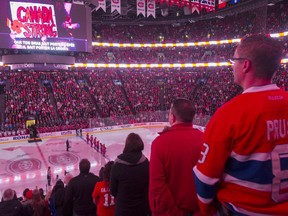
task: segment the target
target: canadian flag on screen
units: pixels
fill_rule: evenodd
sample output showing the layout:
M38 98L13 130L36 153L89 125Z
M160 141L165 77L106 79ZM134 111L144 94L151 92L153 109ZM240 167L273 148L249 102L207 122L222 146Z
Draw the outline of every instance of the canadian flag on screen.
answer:
M224 0L219 0L218 4L218 8L225 8L226 6L226 2L228 1Z

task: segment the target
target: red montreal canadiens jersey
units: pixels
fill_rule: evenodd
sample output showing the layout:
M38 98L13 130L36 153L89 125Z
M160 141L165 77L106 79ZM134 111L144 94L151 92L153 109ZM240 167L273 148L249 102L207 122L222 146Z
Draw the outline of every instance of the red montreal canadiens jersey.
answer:
M193 169L201 211L207 215L216 210L213 204L216 196L219 201L233 212L243 215L288 215L288 92L279 89L274 85L268 85L263 87L253 87L230 101L220 108L214 115L207 126L201 156L197 165Z
M97 216L112 216L114 215L115 203L114 198L110 193L109 182L101 181L102 182L97 182L94 188L94 190L92 196L94 198L96 198L97 202Z

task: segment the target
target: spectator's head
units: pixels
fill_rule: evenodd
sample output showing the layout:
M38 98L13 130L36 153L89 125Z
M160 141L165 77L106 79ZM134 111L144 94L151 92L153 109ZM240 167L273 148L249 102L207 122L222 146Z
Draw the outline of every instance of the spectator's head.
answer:
M82 159L79 164L79 169L81 174L88 174L90 170L90 161L87 159Z
M26 194L29 190L29 188L25 188L23 192L23 197L26 197Z
M64 188L64 184L62 180L61 179L57 181L52 190L52 194L54 194L60 189Z
M138 134L134 133L130 133L127 137L125 142L125 146L123 152L124 153L137 152L141 152L144 148L144 144L141 138Z
M104 167L101 167L99 171L99 177L102 181L104 179L103 175L104 171Z
M32 205L36 203L39 203L43 200L40 193L38 189L34 189L32 192Z
M9 188L5 190L3 194L2 201L7 201L15 199L16 193L15 195L15 191L10 188Z
M103 172L103 180L106 181L110 181L110 175L113 164L114 166L114 161L109 161L105 166Z
M262 34L258 34L256 35L248 35L243 38L238 46L235 51L234 56L231 60L234 62L233 66L234 82L241 86L245 89L251 86L247 86L247 82L251 83L255 86L255 80L262 80L270 83L272 79L275 72L279 67L282 55L282 48L281 43L274 39L266 35ZM263 83L257 83L260 85Z
M25 190L24 188L23 195L24 200L27 200L32 198L32 190L31 190L28 188L26 188Z
M39 188L39 191L42 198L44 198L45 197L43 188Z
M169 122L172 126L175 123L192 123L195 113L195 108L191 101L187 99L183 98L178 98L172 103L169 114Z

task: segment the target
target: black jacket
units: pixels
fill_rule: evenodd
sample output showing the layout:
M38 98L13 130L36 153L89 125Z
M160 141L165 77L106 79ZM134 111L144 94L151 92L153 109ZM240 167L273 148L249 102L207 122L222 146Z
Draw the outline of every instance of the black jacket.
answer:
M63 215L66 216L71 216L72 214L72 210L76 213L80 215L86 215L95 214L96 212L96 207L94 203L93 204L92 194L95 184L99 181L99 177L91 173L86 174L80 173L79 175L71 179L67 186L65 193L65 196L63 210Z
M149 164L148 160L141 152L137 153L131 152L133 153L124 153L118 156L113 167L111 171L110 185L110 189L111 193L116 199L115 216L146 216L149 212L148 192L149 174Z
M53 197L54 201L54 206L57 213L57 216L63 216L63 208L65 195L66 189L66 188L67 187L59 189L56 193L55 193Z
M12 200L0 202L0 216L23 216L24 214L24 212L23 207L21 203L18 199L13 199L15 200Z

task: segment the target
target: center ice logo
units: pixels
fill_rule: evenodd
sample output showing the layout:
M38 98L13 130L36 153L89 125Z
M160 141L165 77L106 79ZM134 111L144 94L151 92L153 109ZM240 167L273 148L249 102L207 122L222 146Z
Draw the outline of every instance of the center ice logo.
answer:
M11 162L8 166L8 169L12 172L18 174L23 173L29 171L33 171L40 170L41 166L41 161L37 159L33 158L29 158L31 159L23 159L16 161Z

